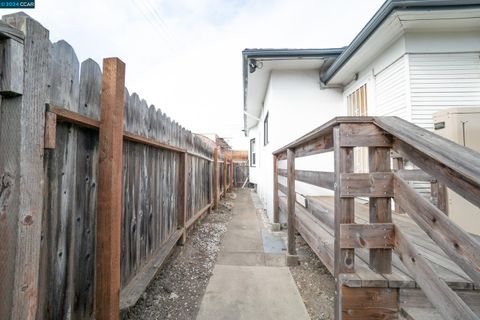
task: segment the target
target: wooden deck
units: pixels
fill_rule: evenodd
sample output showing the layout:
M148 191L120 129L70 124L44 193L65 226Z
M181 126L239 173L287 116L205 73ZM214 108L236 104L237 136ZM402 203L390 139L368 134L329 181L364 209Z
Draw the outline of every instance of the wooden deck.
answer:
M411 274L400 260L396 253L392 251L392 274L379 274L369 268L369 249L356 249L355 251L355 273L339 275L342 286L356 290L360 288L367 289L368 293L366 298L354 291L350 293L344 291L344 295L350 295L355 299L360 299L366 301L381 297L392 300L390 306L386 307L391 317L385 319L396 319L397 310L402 317L398 319L442 319L438 311L432 306ZM420 253L426 258L438 276L466 302L475 314L480 315L480 287L476 286L467 274L459 267L431 240L429 236L414 223L408 215L393 213L393 222L402 228L409 239ZM334 275L334 232L332 227L334 206L334 197L322 196L307 197L307 208L297 203L296 208L296 228L304 239L314 251L330 272ZM355 201L355 222L361 224L368 224L369 214L368 204ZM279 197L280 212L286 208L286 197Z

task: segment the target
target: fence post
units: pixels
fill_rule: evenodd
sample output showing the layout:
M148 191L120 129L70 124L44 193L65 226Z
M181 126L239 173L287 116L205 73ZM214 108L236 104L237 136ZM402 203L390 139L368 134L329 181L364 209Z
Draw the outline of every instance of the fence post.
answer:
M121 199L122 187L122 161L123 139L124 98L125 82L125 64L117 58L105 58L103 62L103 71L101 101L101 119L99 133L99 169L96 244L96 276L95 313L97 319L119 319L120 268L120 235L122 207Z
M219 171L218 162L218 147L219 146L215 145L214 152L213 171L213 189L214 201L213 205L214 209L218 208L219 193L218 176L218 169Z
M287 219L288 227L288 249L286 261L288 266L293 266L298 264L298 258L296 250L295 237L295 205L296 201L295 182L295 151L292 149L287 149L287 182L288 190L287 201L288 221Z
M352 147L341 147L340 142L340 125L333 128L334 152L334 165L335 177L334 192L335 196L334 213L334 273L336 284L335 315L335 319L342 319L342 307L341 303L342 297L342 285L338 276L343 273L350 273L354 272L355 253L354 249L340 249L340 225L347 223L354 223L355 218L354 207L354 198L341 198L340 181L342 173L350 173L354 171L354 152Z
M279 207L278 183L278 158L275 154L273 157L273 221L272 230L275 231L280 231Z
M224 198L226 198L227 190L227 157L227 153L224 154L223 165L223 182Z
M391 205L391 197L381 198L375 198L371 197L369 200L370 223L388 223L392 222ZM390 161L390 148L380 147L369 147L369 169L370 173L377 172L391 172ZM392 249L370 249L370 268L379 273L391 273Z
M38 282L41 240L44 178L43 180L45 108L49 70L51 63L49 32L38 22L23 13L17 13L3 17L3 21L22 31L25 36L24 41L12 43L19 51L10 51L9 61L3 61L8 65L22 66L23 70L9 70L14 73L8 74L3 70L3 77L14 77L20 80L17 84L23 87L23 96L19 92L3 96L1 101L0 134L0 268L0 319L35 319L39 301L38 292ZM4 44L15 39L3 40Z
M179 229L183 229L182 237L180 239L179 244L181 245L185 244L187 237L187 231L186 227L187 217L187 187L188 167L187 161L188 155L185 151L180 154L179 179L179 213L178 218L177 225Z
M230 163L230 192L234 191L233 190L233 176L234 168L233 170L234 165L233 158L233 154L231 154Z

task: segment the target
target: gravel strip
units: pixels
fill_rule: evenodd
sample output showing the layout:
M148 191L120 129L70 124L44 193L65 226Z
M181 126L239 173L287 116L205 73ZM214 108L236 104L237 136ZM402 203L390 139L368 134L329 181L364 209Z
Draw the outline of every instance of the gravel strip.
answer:
M201 301L214 268L215 262L219 251L221 239L227 228L227 224L231 217L230 211L233 205L229 202L222 201L218 210L206 215L202 221L189 236L187 242L183 247L177 246L173 253L169 258L136 305L122 315L122 319L173 319L178 320L195 319L199 309Z
M333 277L327 269L308 245L300 236L296 236L297 255L299 256L300 266L290 267L290 270L305 304L308 312L312 320L334 320L334 308L335 282Z

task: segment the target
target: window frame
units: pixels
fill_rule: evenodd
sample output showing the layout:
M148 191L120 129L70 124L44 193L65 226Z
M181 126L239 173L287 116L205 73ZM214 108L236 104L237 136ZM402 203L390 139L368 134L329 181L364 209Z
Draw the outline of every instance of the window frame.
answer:
M256 150L254 150L256 145L256 138L252 138L251 140L250 138L250 167L255 167L256 165ZM252 146L253 143L253 148Z
M263 124L264 134L264 146L267 146L269 142L269 112L267 112L266 116L265 116Z

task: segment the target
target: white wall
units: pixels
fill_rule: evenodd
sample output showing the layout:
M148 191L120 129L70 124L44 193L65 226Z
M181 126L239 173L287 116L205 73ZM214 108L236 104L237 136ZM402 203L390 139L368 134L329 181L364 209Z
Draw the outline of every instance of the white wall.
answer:
M345 115L345 108L343 107L341 89L321 89L318 70L274 70L271 75L269 88L266 95L260 121L257 127L249 132L249 137L257 136L257 166L254 172L258 193L266 207L269 217L273 218L273 159L272 152L298 138L304 134L318 127L336 116ZM296 159L296 169L304 169L328 171L333 171L333 154L321 155ZM331 192L325 190L297 182L296 187L298 193L319 195ZM267 111L269 115L269 145L263 146L263 124ZM281 161L278 167L283 168L287 167L285 161ZM279 182L285 181L280 177ZM285 217L280 217L283 222Z

